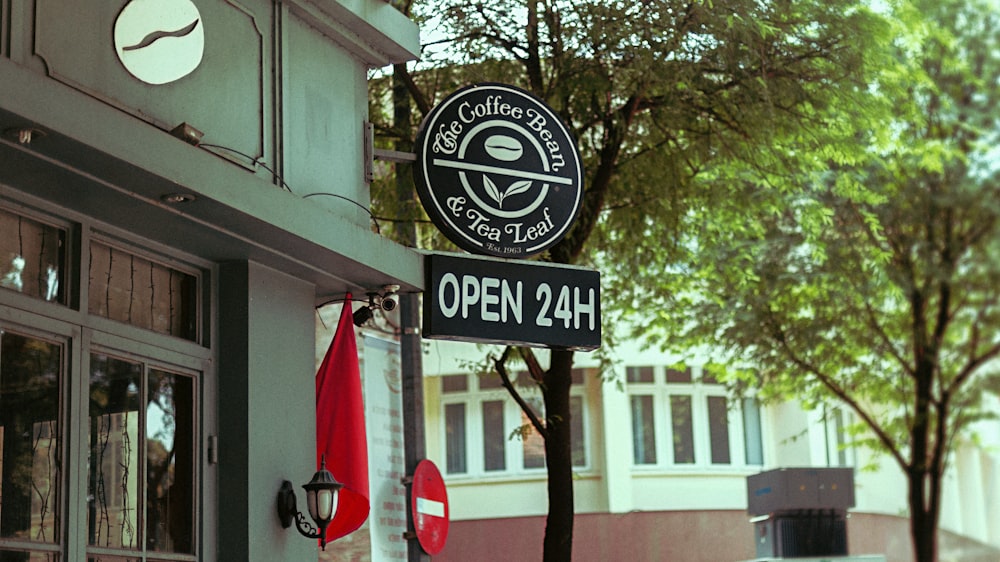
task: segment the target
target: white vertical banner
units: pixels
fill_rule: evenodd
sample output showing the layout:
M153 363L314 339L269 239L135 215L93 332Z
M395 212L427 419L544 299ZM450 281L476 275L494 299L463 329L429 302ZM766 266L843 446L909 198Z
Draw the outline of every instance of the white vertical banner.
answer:
M363 333L363 379L366 407L366 426L368 438L369 472L371 509L369 517L372 562L389 562L407 560L407 545L403 535L406 530L406 490L400 479L405 475L402 399L402 380L399 343Z

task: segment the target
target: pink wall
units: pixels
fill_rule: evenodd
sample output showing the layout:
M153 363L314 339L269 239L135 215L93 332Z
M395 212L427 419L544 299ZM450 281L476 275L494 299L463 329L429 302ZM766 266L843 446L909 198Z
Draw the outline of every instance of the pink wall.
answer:
M576 516L574 534L574 562L625 560L632 562L674 560L689 562L700 560L715 562L727 560L745 560L754 558L755 553L752 541L752 527L743 511L701 511L697 512L636 512L624 514L582 514ZM446 548L433 558L433 562L515 562L540 560L545 521L543 517L451 522Z
M731 562L755 559L753 527L744 511L698 511L694 512L635 512L623 514L581 514L576 516L574 535L574 562L604 562L624 560L631 562ZM447 543L443 551L433 558L433 562L528 562L541 560L545 517L525 517L490 520L456 521L451 523ZM912 558L907 520L899 517L852 513L848 521L849 553L854 554L884 554L887 562L910 562ZM940 550L941 558L959 559L965 562L995 562L1000 560L1000 551L942 532Z

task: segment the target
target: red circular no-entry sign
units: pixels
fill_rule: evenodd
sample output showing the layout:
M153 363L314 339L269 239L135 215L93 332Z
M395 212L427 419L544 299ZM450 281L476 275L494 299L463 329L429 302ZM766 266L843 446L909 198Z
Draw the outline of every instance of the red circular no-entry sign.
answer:
M411 493L411 509L415 532L419 543L424 551L431 555L438 554L444 547L447 537L449 525L449 511L446 487L442 477L437 467L432 461L425 459L419 462L414 472Z

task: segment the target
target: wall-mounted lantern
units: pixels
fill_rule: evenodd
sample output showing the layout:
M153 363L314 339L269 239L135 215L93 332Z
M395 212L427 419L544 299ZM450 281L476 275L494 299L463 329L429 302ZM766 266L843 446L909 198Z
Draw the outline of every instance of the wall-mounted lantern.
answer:
M322 549L325 550L326 540L326 529L336 513L339 491L343 487L326 468L324 455L320 470L316 472L310 481L302 486L306 491L308 511L316 526L306 521L304 515L297 510L296 498L292 483L286 480L282 484L279 490L277 500L278 515L284 529L290 527L293 519L300 534L311 539L319 539Z

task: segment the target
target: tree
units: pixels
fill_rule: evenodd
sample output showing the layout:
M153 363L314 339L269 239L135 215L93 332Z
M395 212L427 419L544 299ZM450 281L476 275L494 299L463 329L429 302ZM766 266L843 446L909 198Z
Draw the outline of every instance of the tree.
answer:
M743 198L702 207L686 216L684 249L690 252L685 268L670 262L676 274L670 283L659 282L659 292L674 317L661 319L657 332L678 342L709 341L724 346L756 369L767 394L817 403L832 398L852 408L869 432L863 443L892 457L907 479L910 526L916 561L936 561L942 478L961 432L990 414L981 408L982 388L998 388L1000 373L992 362L1000 353L1000 170L995 163L1000 97L1000 14L992 3L962 0L897 5L896 64L887 67L871 90L871 102L886 106L880 138L858 135L868 154L861 159L827 159L824 169L803 178L806 190L762 192L749 181L741 182L747 196L767 201L766 205L741 206ZM642 271L631 271L651 284L660 273L646 263ZM732 179L732 170L718 173Z
M809 154L821 145L848 153L858 149L842 137L844 130L825 123L824 106L846 103L864 93L869 60L864 57L883 32L876 17L852 0L802 3L704 0L644 2L601 0L571 2L558 0L455 1L413 5L426 29L443 38L435 46L448 49L424 52L434 67L394 68L395 80L408 86L415 107L423 115L435 101L464 82L500 81L526 88L554 108L577 138L586 173L584 201L575 227L543 257L555 263L593 265L598 251L624 247L628 251L613 258L636 263L638 251L660 246L648 233L679 224L688 211L724 194L725 185L695 182L714 162L742 162L748 169L769 170L777 177L798 164L790 153ZM549 507L544 544L544 561L571 560L573 508L569 394L573 353L553 349L548 368L543 368L528 350L520 352L542 393L546 419L535 422L545 441ZM384 214L392 215L399 194L381 195L372 194ZM588 244L600 224L619 226L598 244ZM376 130L400 138L408 133L387 120ZM510 350L495 363L502 376ZM376 105L371 112L374 121L380 113Z

